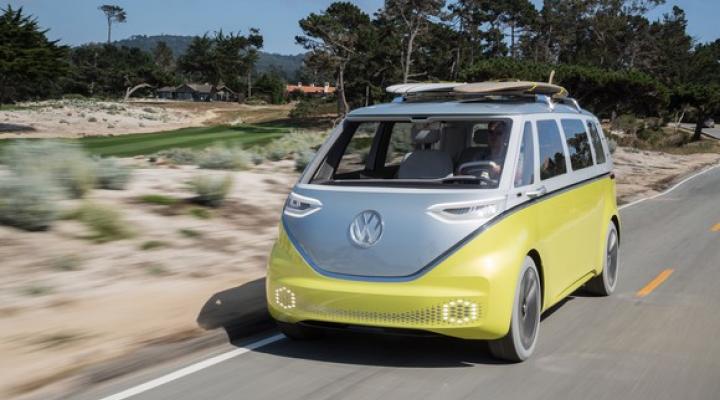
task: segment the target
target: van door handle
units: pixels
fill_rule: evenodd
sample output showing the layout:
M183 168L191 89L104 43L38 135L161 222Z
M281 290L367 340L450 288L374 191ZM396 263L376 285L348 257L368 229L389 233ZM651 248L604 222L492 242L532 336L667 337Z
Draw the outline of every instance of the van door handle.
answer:
M530 198L536 198L546 194L547 190L545 186L541 186L537 188L537 189L526 192L526 195Z

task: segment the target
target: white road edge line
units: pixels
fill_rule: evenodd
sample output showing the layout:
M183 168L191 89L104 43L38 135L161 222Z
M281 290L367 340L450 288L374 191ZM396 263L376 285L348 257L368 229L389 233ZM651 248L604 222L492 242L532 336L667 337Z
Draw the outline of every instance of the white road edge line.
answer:
M641 203L648 200L651 200L664 195L674 190L683 184L699 176L717 168L720 167L720 164L716 164L716 165L706 168L690 176L685 178L671 187L661 192L651 196L644 198L639 199L627 204L622 205L617 209L621 210L628 207Z
M275 342L284 338L283 334L278 334L262 339L244 346L196 363L183 368L147 382L103 398L100 400L123 400L155 388L212 366L241 355L253 350Z

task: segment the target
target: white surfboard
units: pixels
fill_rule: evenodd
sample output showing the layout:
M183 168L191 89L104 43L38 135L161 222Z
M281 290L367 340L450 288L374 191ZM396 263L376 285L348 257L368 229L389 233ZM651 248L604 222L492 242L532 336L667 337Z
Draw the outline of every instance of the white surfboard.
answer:
M567 90L560 86L552 84L540 82L522 81L488 81L484 82L471 83L457 86L453 90L460 93L473 93L480 94L489 93L512 92L533 94L556 95L567 95Z
M440 83L409 83L392 85L386 88L387 93L400 94L405 94L425 92L443 91L450 92L456 87L467 84L466 83L456 82L442 82Z

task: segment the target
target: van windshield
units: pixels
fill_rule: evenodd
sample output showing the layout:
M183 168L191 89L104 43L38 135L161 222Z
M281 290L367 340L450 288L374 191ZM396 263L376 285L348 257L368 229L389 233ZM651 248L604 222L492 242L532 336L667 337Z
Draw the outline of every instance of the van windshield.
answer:
M348 185L400 186L424 187L429 186L453 187L497 188L505 165L512 120L502 118L491 118L462 121L431 122L383 121L346 121L342 131L312 175L310 183L319 184Z

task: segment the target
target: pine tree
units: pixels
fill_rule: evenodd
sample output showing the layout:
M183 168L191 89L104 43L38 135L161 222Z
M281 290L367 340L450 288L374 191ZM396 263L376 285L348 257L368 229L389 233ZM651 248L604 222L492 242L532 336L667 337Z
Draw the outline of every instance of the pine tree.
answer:
M40 28L37 22L32 16L23 15L23 8L15 9L9 6L0 14L0 104L34 98L44 98L55 94L58 88L58 80L67 72L67 65L66 61L67 47L58 45L56 41L49 41L46 36L47 31Z

